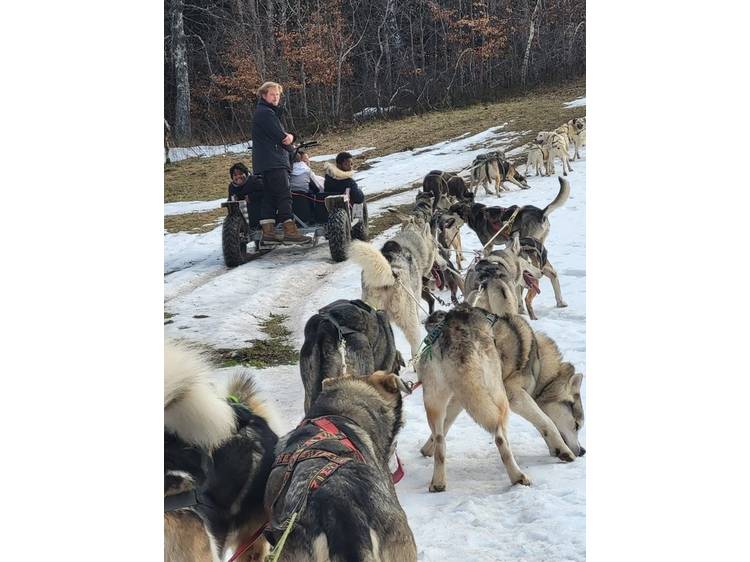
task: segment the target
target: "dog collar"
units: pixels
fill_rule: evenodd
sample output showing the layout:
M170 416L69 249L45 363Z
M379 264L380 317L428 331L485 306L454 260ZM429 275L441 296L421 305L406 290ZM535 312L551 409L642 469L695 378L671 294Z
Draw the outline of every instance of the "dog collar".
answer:
M165 513L168 512L200 506L207 509L214 509L215 507L212 502L208 501L200 492L195 489L191 489L191 490L177 494L165 496L164 501L164 509Z

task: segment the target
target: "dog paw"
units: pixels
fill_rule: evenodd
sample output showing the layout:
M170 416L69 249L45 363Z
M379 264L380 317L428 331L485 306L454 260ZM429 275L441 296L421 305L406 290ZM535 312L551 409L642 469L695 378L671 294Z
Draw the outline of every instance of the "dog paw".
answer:
M429 487L429 492L437 493L438 492L444 492L446 488L446 487L445 483L435 484L436 483L431 483Z
M555 305L559 308L563 308L568 307L568 304L564 302L560 301L562 302L557 303L557 305Z
M570 450L566 448L566 450L562 451L558 448L556 448L553 455L564 462L573 462L575 459L575 455Z
M514 485L519 484L525 486L529 486L531 485L531 481L528 477L528 476L522 473L521 473L520 477L516 479L513 483Z
M420 450L421 455L425 457L432 457L434 453L434 446L431 441L430 443L424 445Z

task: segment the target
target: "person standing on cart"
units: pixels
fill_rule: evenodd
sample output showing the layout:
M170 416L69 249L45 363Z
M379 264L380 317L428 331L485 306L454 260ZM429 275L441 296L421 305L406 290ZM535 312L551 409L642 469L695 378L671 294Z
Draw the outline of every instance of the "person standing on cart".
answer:
M261 215L262 243L279 243L275 233L275 222L283 223L283 242L300 243L308 242L308 238L300 234L293 219L291 194L289 184L289 174L291 170L290 154L294 137L285 131L280 119L283 110L279 105L283 89L280 84L273 82L265 82L258 90L259 99L253 119L252 128L252 158L253 172L263 176L264 193L261 205Z

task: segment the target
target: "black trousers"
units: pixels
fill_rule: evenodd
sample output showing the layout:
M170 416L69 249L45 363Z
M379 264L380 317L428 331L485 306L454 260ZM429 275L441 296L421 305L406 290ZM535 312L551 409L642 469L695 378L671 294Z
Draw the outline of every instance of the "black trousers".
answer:
M277 223L281 223L292 218L292 202L287 169L280 168L263 172L263 181L264 189L263 198L261 204L261 219L276 219Z

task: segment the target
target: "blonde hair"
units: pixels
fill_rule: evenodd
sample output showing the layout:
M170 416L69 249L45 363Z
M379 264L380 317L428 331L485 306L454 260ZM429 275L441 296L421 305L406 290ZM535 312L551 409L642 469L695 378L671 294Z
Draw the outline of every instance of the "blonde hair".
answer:
M282 85L275 82L268 81L263 83L258 90L258 96L263 97L269 90L274 89L278 89L279 94L283 94L283 89Z

